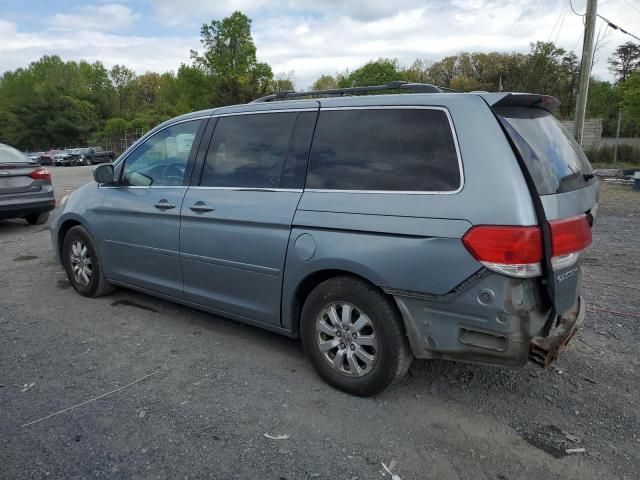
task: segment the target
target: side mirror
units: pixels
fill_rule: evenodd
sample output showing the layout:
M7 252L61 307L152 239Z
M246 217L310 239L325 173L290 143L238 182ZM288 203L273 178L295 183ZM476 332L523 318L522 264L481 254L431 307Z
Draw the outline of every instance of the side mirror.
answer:
M96 167L93 171L93 176L95 181L100 184L104 184L111 185L115 183L114 173L114 169L112 164L103 164Z

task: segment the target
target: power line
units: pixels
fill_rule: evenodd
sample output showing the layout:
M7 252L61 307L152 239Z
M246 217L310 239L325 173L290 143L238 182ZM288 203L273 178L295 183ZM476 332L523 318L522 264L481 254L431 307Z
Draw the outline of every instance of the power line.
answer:
M579 43L583 36L583 32L581 32L578 37L572 49L570 50L574 53L577 48Z
M633 9L635 10L639 13L640 13L640 9L639 9L627 0L622 0Z
M615 30L617 30L634 38L639 41L640 41L640 37L637 36L620 27L601 15L600 14L596 14L597 16L608 24L608 26Z
M558 44L557 43L563 26L563 24L568 14L568 10L564 10L564 8L563 7L564 14L561 19L560 22L554 43Z
M560 23L560 27L558 29L558 33L559 33L561 29L561 25L563 21L563 14L565 14L566 5L563 5L561 9L558 17L555 23L554 24L552 29L549 34L547 41L548 42L550 41L556 28L558 25L558 23Z
M572 0L567 0L569 1L569 5L571 9L575 15L584 17L587 14L581 14L577 13L575 9L574 9L572 4Z

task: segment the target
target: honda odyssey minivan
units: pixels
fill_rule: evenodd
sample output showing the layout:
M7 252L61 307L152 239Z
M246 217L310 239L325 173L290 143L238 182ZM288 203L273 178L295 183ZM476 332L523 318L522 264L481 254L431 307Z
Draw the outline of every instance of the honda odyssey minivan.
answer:
M52 228L53 246L74 288L83 296L98 297L119 285L300 339L311 363L321 377L335 387L357 395L374 395L404 376L414 358L456 360L506 366L551 365L578 329L586 312L580 294L582 273L580 254L591 242L591 230L597 209L598 189L591 167L579 146L552 115L559 101L546 95L504 93L445 93L432 85L397 82L384 86L299 93L285 92L247 104L195 112L167 121L149 132L112 164L96 167L93 181L68 195ZM411 94L369 94L398 91Z

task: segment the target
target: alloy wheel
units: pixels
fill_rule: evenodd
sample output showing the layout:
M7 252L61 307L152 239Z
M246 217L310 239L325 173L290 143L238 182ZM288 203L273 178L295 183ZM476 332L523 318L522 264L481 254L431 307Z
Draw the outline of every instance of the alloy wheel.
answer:
M87 247L81 240L74 240L71 246L71 251L70 256L72 272L77 283L83 286L88 286L92 280L93 270L92 260Z
M378 350L378 340L372 323L368 316L356 306L347 302L340 302L328 305L321 311L316 320L316 327L318 347L326 361L337 371L347 376L360 377L370 372L377 360Z

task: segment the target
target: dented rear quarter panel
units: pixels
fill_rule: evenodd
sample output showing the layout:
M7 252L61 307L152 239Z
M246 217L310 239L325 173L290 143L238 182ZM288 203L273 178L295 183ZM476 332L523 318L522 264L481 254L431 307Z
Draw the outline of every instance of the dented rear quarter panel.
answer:
M464 181L459 192L441 194L394 192L378 192L304 191L294 218L287 255L283 287L282 326L296 331L294 297L299 284L308 276L321 270L334 269L353 273L388 291L406 291L438 296L445 295L484 267L467 252L461 240L467 229L480 224L516 225L536 225L537 221L528 189L512 150L491 110L483 99L475 95L457 94L435 96L415 94L411 95L381 95L347 99L335 98L320 100L321 108L395 106L432 106L446 109L450 114L461 160ZM314 249L310 256L295 246L302 235L313 238Z

